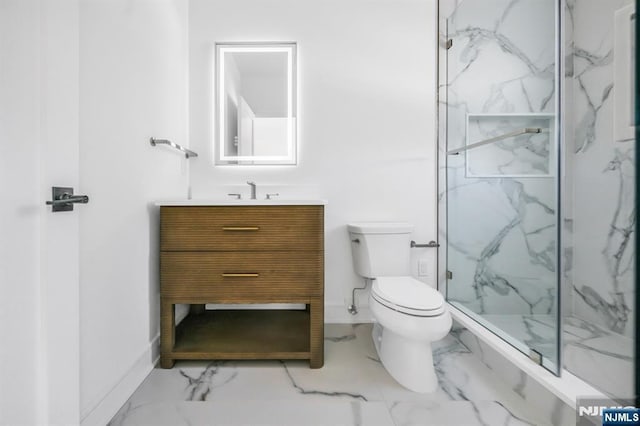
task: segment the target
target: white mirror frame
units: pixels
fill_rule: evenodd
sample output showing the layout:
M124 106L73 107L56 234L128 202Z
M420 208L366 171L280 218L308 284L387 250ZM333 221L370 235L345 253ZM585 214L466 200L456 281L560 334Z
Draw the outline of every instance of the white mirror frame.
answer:
M241 43L216 43L215 90L214 102L215 106L214 133L214 161L216 165L297 165L297 90L296 43L289 42L285 43L243 42ZM263 53L267 52L286 53L287 61L287 125L287 155L278 156L264 155L226 155L225 150L225 95L226 91L225 86L225 53L252 53L250 52Z

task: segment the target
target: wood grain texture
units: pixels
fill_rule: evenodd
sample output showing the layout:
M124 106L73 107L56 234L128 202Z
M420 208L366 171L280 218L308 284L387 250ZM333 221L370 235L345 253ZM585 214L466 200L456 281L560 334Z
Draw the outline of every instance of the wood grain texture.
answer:
M310 368L321 368L324 363L324 296L312 298L309 305L310 321L309 335L310 347Z
M301 353L309 357L309 343L308 334L310 314L302 310L216 310L207 312L201 315L189 316L177 327L175 347L172 354L176 357L184 356L193 357L196 352L206 352L213 360L228 357L235 359L259 359L272 354L278 354L277 358L288 358L285 352L295 352L294 358L299 358Z
M171 369L176 359L309 359L311 368L321 368L324 361L324 206L191 206L185 207L161 206L161 367ZM302 303L307 305L307 310L203 310L204 303ZM176 328L175 323L175 303L187 303L195 305L188 316ZM223 276L223 274L237 274L241 276Z
M304 250L319 251L324 250L324 241L323 206L162 206L161 211L161 251L260 251ZM258 230L225 230L225 228L247 229L256 228Z
M170 355L175 344L175 311L174 304L169 299L161 298L161 334L160 338L161 354L161 359L160 363L162 368L172 368L174 364L174 359Z
M179 298L198 296L207 301L221 303L236 303L256 297L261 298L286 294L292 296L321 295L323 291L322 275L323 271L323 252L161 252L161 295ZM258 276L238 277L223 277L223 273L254 274Z

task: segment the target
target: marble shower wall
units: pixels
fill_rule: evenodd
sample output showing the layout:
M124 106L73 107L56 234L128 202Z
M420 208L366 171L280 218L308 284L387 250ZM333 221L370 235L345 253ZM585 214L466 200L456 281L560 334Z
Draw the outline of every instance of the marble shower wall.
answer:
M571 214L568 218L573 225L573 268L570 282L573 306L571 314L609 331L629 337L633 336L634 293L633 242L635 227L635 201L634 190L635 172L634 159L635 155L634 140L616 141L614 137L614 122L616 91L624 91L620 81L614 82L615 57L626 52L616 52L614 16L617 10L632 4L634 0L566 0L567 19L571 22L573 38L567 52L567 78L570 82L571 97L567 98L568 108L567 121L571 121L573 134L567 137L567 157L570 157L573 195Z
M448 300L457 301L476 312L487 314L553 314L556 300L555 232L556 228L555 138L553 134L555 122L555 0L511 0L453 1L441 2L441 13L447 13L446 35L453 43L447 54L446 135L449 151L481 140L528 127L543 128L543 133L509 138L455 155L447 155L447 260L447 268L454 274L448 283Z
M453 45L448 52L441 48L440 75L448 74L447 81L440 79L440 122L449 124L439 129L439 137L449 145L440 144L440 178L448 187L441 188L439 214L447 219L439 230L441 239L447 241L447 256L441 257L439 282L445 282L444 270L452 270L453 278L448 281L448 296L508 330L523 322L521 337L514 329L510 334L538 349L556 338L554 318L538 314L553 314L555 301L555 180L543 176L548 164L554 171L553 144L545 140L519 141L529 151L518 151L506 140L491 146L492 152L456 156L446 155L445 150L458 148L503 131L510 116L520 127L523 114L554 114L554 1L514 0L496 1L440 0L441 44L451 37ZM617 11L632 4L633 0L562 0L565 10L563 34L565 54L562 104L563 124L563 259L564 367L611 396L627 396L633 389L634 284L635 182L635 140L615 141L616 94L626 91L615 78L616 54L614 17ZM490 117L483 123L467 123L468 117ZM548 333L526 323L548 324ZM486 125L493 120L501 124L491 128ZM476 135L466 141L468 132Z
M633 394L633 355L635 280L634 260L635 206L635 140L617 141L615 127L616 103L620 94L630 90L621 79L615 80L616 59L627 52L615 43L616 28L614 19L616 12L633 4L633 0L565 0L565 50L565 134L566 151L565 242L570 256L563 290L568 290L570 303L565 311L564 333L580 337L578 341L565 339L564 368L612 396L627 397Z

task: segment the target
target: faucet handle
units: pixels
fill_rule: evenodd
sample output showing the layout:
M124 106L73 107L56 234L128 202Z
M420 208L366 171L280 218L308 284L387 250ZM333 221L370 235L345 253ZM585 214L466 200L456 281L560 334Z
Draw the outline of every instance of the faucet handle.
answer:
M235 196L237 200L240 200L241 198L241 194L239 193L230 193L227 195L231 196Z
M267 193L266 196L266 200L270 200L273 198L271 197L279 196L279 193Z
M247 181L247 183L250 187L251 188L251 192L250 199L252 200L256 200L256 183L252 181Z

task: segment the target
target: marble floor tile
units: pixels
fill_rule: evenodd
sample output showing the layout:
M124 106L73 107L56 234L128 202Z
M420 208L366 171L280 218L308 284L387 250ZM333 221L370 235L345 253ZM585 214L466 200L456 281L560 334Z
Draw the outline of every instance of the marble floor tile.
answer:
M114 426L209 426L213 425L256 426L260 425L279 426L325 426L354 425L395 426L385 403L381 402L333 401L261 401L242 400L238 401L218 401L205 403L191 402L159 403L149 403L138 406L125 406L109 425Z
M505 425L513 426L526 425L540 425L540 423L516 416L498 401L450 401L446 402L425 402L421 403L411 402L399 402L391 405L390 412L396 426L482 426Z
M403 388L387 373L377 356L371 336L372 324L330 324L325 327L325 366L320 369L310 369L307 361L197 361L179 362L171 369L155 368L113 419L109 426L157 425L422 425L544 424L517 393L512 390L453 335L433 344L435 365L440 387L432 394L418 394Z

